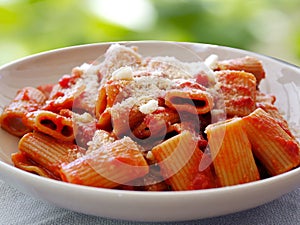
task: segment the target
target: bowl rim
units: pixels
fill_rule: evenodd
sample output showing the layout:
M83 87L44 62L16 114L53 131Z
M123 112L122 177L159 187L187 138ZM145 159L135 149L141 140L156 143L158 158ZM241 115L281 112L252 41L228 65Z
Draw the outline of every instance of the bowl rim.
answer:
M4 162L0 159L0 166L7 170L11 170L18 175L23 175L27 176L31 179L35 180L39 180L45 183L49 182L55 185L62 185L62 187L67 187L79 189L83 191L88 191L99 192L99 191L107 193L116 194L127 194L135 196L136 195L145 194L151 196L156 196L166 195L166 197L174 196L185 194L195 194L193 193L201 194L205 194L210 193L214 194L216 192L220 193L221 191L225 193L229 191L246 190L250 189L254 186L257 188L267 185L271 185L274 181L276 183L282 181L288 178L295 176L300 175L300 167L296 168L284 173L271 177L247 183L240 184L224 187L220 187L208 189L195 190L177 191L151 191L129 190L113 189L97 187L87 186L76 184L69 183L40 176L24 171Z
M130 41L126 41L120 41L100 42L88 43L84 44L74 45L51 49L27 55L11 61L0 65L0 70L1 70L14 64L18 63L38 57L45 55L52 54L56 54L57 52L66 51L83 48L89 47L104 46L108 46L117 43L122 45L145 44L166 44L185 45L189 46L194 45L199 45L203 46L221 48L227 50L236 51L247 54L247 53L261 57L267 58L289 66L295 67L296 69L300 69L300 64L299 66L293 63L288 62L285 60L265 54L252 51L235 47L228 46L209 43L178 41L154 40L138 40Z

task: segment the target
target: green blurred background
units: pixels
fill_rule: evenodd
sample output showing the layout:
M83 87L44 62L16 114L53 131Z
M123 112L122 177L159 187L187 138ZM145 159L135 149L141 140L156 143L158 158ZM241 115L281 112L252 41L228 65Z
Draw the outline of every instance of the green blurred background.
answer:
M154 0L14 0L0 0L0 65L24 56L52 49L81 44L111 41L136 40L159 40L184 41L217 44L249 50L275 57L300 66L300 0L294 0Z

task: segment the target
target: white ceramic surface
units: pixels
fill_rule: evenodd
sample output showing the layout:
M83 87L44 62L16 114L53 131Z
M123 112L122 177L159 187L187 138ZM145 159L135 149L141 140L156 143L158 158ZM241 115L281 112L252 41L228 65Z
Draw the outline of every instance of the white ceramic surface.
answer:
M213 217L240 211L261 205L277 198L284 194L293 190L300 186L300 167L287 173L263 180L246 184L229 187L206 190L175 192L145 192L113 190L75 185L40 177L23 171L13 167L10 158L10 154L17 151L17 138L13 137L0 128L0 178L23 192L61 207L87 214L119 219L145 221L174 221ZM202 60L212 53L219 55L220 59L225 59L248 55L252 55L262 60L267 73L267 79L261 83L261 89L267 92L274 93L277 98L277 104L284 113L286 118L294 129L300 131L300 89L300 69L292 65L264 56L241 50L218 46L192 43L177 43L150 41L143 41L139 42L124 42L123 44L139 46L139 52L145 56L165 55L174 56L184 61ZM62 74L69 73L74 66L97 59L101 60L102 55L111 43L91 44L93 45L78 46L56 50L31 56L0 67L0 112L15 94L18 89L26 85L37 85L49 82L55 82Z

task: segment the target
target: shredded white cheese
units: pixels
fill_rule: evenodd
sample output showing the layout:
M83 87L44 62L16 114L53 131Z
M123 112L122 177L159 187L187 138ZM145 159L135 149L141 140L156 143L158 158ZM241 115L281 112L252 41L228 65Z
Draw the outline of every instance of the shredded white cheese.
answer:
M146 157L147 159L151 160L155 160L155 158L152 152L153 151L148 151Z
M122 67L116 70L112 73L112 80L133 80L133 71L131 67L129 66L124 66L126 67Z
M209 68L213 70L217 68L218 59L218 55L214 54L212 54L206 58L204 62L205 65Z
M145 114L150 114L158 109L158 101L153 99L149 101L145 104L144 104L139 107L139 111Z
M125 88L122 89L122 94L128 96L122 101L117 103L112 106L111 111L113 117L120 113L122 111L127 111L135 105L140 106L148 102L153 99L157 99L159 96L163 96L166 91L172 88L174 84L172 80L166 78L150 75L148 76L138 77L134 77L134 80L128 84ZM151 105L154 102L150 102ZM143 108L147 108L146 106ZM147 111L149 110L144 110Z
M92 140L87 143L88 147L87 153L93 151L102 147L103 145L114 142L115 140L111 135L110 137L109 133L103 130L96 130L92 139Z
M74 121L84 123L89 123L93 121L95 119L88 113L86 112L82 114L73 113L73 117Z

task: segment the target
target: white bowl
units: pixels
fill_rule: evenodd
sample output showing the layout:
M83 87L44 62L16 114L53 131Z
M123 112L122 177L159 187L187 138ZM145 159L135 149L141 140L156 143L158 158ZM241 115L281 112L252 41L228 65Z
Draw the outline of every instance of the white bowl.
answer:
M248 209L258 206L273 200L288 192L293 190L300 186L300 167L291 171L280 175L255 182L223 188L204 190L173 192L150 192L115 190L74 185L37 176L23 171L14 167L10 158L10 154L17 151L17 138L12 136L0 129L0 178L23 192L52 203L58 206L86 214L119 219L145 221L171 221L188 220L218 216ZM266 92L274 93L277 98L277 104L284 113L286 118L294 128L299 130L300 113L300 69L287 63L268 57L242 50L219 46L191 43L179 43L152 41L143 41L139 42L123 42L123 44L139 46L139 52L145 56L166 55L173 56L185 61L204 59L211 54L217 54L222 59L233 58L248 55L257 57L262 61L268 77L261 84L261 89ZM101 57L111 43L101 43L60 49L31 56L0 67L0 113L13 97L18 89L27 85L36 85L55 82L62 74L70 72L73 67L91 61Z

